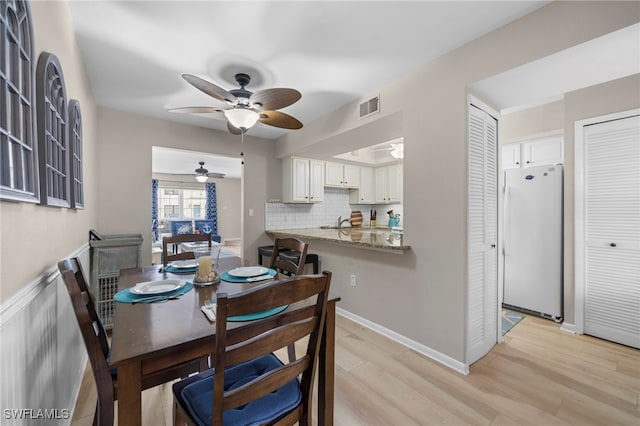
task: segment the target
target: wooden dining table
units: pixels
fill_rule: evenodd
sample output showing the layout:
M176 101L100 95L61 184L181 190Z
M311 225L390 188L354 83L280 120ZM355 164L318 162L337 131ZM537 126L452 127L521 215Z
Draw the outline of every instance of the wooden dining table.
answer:
M243 291L266 282L236 283L221 281L220 283L204 287L197 287L178 298L162 302L140 304L116 303L112 333L110 365L118 370L118 422L120 426L141 425L142 418L141 399L142 385L144 377L208 355L212 352L215 338L215 325L209 321L200 308L216 298L216 293L223 292L231 294ZM336 304L340 299L330 294L327 308L325 325L321 343L318 367L318 390L317 415L319 425L333 425L333 413L335 357L335 324ZM169 279L178 279L192 282L193 274L174 274L161 271L159 265L120 270L118 289L122 290L142 282ZM253 266L238 257L226 257L219 260L220 273L242 266ZM247 322L228 323L230 328L241 326Z

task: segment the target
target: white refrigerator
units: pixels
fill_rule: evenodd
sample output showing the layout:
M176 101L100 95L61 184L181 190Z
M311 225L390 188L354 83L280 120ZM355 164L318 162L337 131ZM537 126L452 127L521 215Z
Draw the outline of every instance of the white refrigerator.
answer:
M505 171L503 235L504 265L504 307L513 307L561 322L563 315L562 303L563 295L563 170L561 165L532 167L524 169L510 169Z

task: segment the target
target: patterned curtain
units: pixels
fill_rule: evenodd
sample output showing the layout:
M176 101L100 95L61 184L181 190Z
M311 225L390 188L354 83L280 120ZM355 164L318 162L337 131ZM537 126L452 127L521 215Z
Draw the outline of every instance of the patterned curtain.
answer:
M159 241L158 224L158 179L152 179L152 234L155 242Z
M207 182L206 185L206 200L205 215L205 219L213 221L213 228L212 235L218 235L217 218L217 210L216 189L216 185L212 182Z

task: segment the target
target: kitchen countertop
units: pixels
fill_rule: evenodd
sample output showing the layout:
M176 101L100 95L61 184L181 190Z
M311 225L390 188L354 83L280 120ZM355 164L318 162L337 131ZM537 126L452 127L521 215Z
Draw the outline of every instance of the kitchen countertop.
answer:
M367 249L382 250L397 253L402 253L411 247L403 244L403 234L392 233L390 228L385 227L371 228L358 228L344 227L338 229L334 227L317 227L315 228L284 229L280 230L266 230L267 234L274 237L294 237L304 239L313 239L344 244Z

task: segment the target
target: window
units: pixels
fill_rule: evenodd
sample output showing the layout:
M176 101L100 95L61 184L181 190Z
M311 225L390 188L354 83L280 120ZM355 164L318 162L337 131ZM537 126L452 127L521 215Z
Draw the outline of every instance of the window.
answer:
M44 52L40 54L36 71L36 83L38 143L40 183L40 203L49 206L69 207L71 199L70 192L70 168L68 126L66 92L61 66L56 56L50 53Z
M70 147L70 175L71 189L70 193L71 197L71 207L76 208L84 208L83 181L83 156L82 119L80 105L77 100L71 99L69 103L70 137L69 145Z
M160 182L158 194L158 226L160 234L170 233L168 221L179 219L205 219L205 214L206 192L205 188L198 189L192 188L179 188L163 186L171 183L166 183Z
M27 2L15 0L0 1L0 178L0 198L21 201L39 202L37 157L34 134L33 77L34 62L30 14Z

